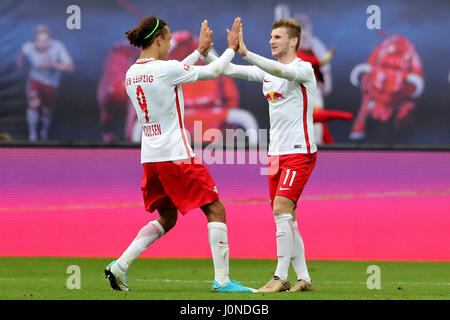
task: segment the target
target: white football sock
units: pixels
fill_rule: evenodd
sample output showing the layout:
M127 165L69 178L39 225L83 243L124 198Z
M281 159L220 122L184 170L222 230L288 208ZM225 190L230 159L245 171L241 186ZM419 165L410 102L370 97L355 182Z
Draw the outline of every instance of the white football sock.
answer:
M209 222L207 226L208 228L208 232L209 244L210 244L215 273L215 280L220 284L224 284L230 281L229 274L229 249L227 235L227 226L225 223L217 222Z
M283 280L288 280L288 273L290 264L293 245L292 218L293 220L292 213L284 213L275 215L276 231L277 253L278 259L277 267L274 275Z
M291 261L295 271L297 275L297 280L303 279L309 283L311 283L310 275L309 275L306 263L305 255L304 250L304 244L297 225L297 221L293 222L294 242Z
M138 234L131 244L117 261L118 265L122 271L127 271L130 265L140 254L146 250L148 246L156 240L163 236L166 233L160 223L156 220L150 222L140 230Z
M38 137L37 129L39 121L39 111L31 108L28 108L26 112L26 116L28 125L29 135L29 140L32 141L37 141Z

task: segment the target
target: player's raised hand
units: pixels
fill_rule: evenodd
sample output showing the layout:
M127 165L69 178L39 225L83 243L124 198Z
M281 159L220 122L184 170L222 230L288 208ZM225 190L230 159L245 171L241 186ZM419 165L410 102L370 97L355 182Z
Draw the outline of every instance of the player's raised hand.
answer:
M200 32L199 37L199 42L198 49L197 49L202 55L206 57L208 53L213 46L212 38L213 32L208 26L208 21L204 20L202 23Z
M226 29L227 33L228 47L233 49L234 50L238 50L239 46L239 30L241 23L241 18L237 16L234 21L231 31L228 29Z
M243 37L243 27L241 22L239 30L239 44L238 53L244 57L246 56L248 51L244 42Z

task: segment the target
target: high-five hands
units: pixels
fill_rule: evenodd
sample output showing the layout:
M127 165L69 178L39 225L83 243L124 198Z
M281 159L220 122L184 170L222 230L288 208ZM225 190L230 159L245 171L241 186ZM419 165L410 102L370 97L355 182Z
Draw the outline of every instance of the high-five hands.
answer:
M245 45L243 38L243 28L242 23L240 23L239 32L239 44L238 53L244 57L247 55L248 51Z
M239 32L241 25L241 18L237 17L234 21L231 31L228 29L226 29L227 33L227 35L228 47L231 48L236 51L239 47Z
M208 27L208 21L204 20L202 23L200 32L199 37L198 51L205 57L209 54L208 53L213 46L214 44L212 40L213 31Z
M236 51L240 54L244 56L247 54L247 49L243 41L243 29L240 17L236 17L234 21L231 30L226 29L227 35L228 47ZM207 56L210 50L213 46L212 38L213 32L208 26L208 21L204 20L202 23L200 32L199 37L198 51L205 57Z

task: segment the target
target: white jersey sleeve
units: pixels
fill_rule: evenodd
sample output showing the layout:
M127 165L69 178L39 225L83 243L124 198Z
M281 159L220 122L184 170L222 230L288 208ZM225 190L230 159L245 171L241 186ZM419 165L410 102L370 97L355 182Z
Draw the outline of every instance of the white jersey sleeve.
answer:
M229 48L216 60L212 63L208 65L204 66L191 66L185 63L180 62L175 60L170 60L169 67L167 71L168 76L171 80L171 84L175 86L184 83L192 83L198 80L208 80L217 78L221 74L225 68L234 57L234 50Z
M199 80L208 80L217 78L221 74L222 74L225 69L229 64L234 57L235 53L233 49L229 48L224 51L224 52L221 56L211 63L205 66L195 66L195 68L199 70Z
M193 52L188 56L184 59L181 61L185 64L190 65L195 65L196 61L197 62L201 55L199 51L197 50L196 50Z
M192 83L197 81L199 73L196 69L189 65L179 61L175 60L169 60L166 66L166 75L169 80L171 85L176 86L183 83Z
M263 82L265 74L265 72L255 66L249 66L237 65L231 63L224 69L223 74L228 77L244 79L250 81ZM211 63L218 58L210 52L207 57L203 59L208 63Z
M295 81L299 83L303 83L309 81L314 74L313 68L309 62L301 61L296 61L293 63L285 64L269 59L263 57L249 51L248 52L244 59L248 61L259 68L272 75L281 78L291 81Z
M58 53L58 61L64 64L72 63L73 62L72 59L65 46L61 41L57 40L55 40L55 47L57 48L56 50Z

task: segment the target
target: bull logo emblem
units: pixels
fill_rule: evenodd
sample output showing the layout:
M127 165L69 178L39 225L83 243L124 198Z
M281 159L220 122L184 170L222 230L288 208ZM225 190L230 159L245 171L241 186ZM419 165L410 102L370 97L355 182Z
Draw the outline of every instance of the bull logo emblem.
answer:
M350 139L355 140L359 140L366 137L366 123L369 117L377 121L384 122L393 120L394 128L400 128L403 121L409 117L416 104L416 100L422 93L424 88L423 71L422 64L418 55L410 41L404 37L397 35L393 35L387 37L382 43L377 45L368 59L366 63L359 64L354 67L350 75L350 80L353 85L357 87L360 85L359 78L361 77L362 100L360 109L353 125L350 135Z
M268 101L273 103L276 102L281 99L285 99L284 95L281 93L276 92L272 90L270 92L265 95L267 96L265 96Z

